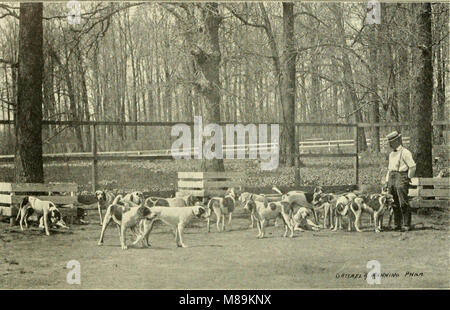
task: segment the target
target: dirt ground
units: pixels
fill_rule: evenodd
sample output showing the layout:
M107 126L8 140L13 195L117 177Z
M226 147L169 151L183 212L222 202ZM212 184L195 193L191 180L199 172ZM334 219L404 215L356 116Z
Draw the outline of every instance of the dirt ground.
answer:
M195 222L185 231L185 242L189 248L176 248L173 235L163 223L151 232L151 248L131 248L126 251L121 250L116 227L108 227L103 247L96 246L100 231L95 213L90 214L91 225L73 225L69 231L52 231L52 235L48 237L35 227L23 233L18 226L11 227L6 223L0 223L0 289L212 289L293 289L316 288L375 288L363 278L369 270L366 265L368 261L377 260L381 267L382 279L377 288L450 288L449 264L448 213L428 215L412 215L417 229L406 234L391 231L375 234L367 225L367 218L362 222L366 232L334 232L328 231L297 233L294 238L282 238L283 228L271 226L267 227L267 238L260 240L256 238L256 229L248 229L249 218L239 209L230 230L223 233L217 233L214 225L210 234L206 232L206 222ZM65 281L69 270L66 266L70 260L78 260L81 265L81 285L70 285Z

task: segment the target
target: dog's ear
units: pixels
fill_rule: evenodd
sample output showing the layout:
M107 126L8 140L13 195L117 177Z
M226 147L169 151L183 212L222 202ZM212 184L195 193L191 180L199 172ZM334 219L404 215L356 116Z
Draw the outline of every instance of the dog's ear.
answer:
M149 208L145 206L142 206L138 208L137 212L140 217L144 217L148 216L151 212Z
M144 203L144 206L149 207L149 208L154 206L154 202L151 197L150 197L146 199Z

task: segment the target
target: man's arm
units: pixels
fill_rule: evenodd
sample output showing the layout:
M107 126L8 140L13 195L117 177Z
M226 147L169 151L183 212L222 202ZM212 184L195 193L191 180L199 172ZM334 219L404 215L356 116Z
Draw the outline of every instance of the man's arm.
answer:
M406 164L408 167L408 178L412 179L415 175L416 169L416 164L413 158L411 153L408 149L405 153L404 151L404 160Z
M408 178L410 178L410 179L414 177L415 175L416 170L416 166L415 165L411 167L409 167L408 174Z

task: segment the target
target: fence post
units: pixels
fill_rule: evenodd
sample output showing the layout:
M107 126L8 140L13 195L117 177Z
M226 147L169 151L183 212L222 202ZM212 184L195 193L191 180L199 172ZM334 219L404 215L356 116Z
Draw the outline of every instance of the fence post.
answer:
M96 125L91 125L91 149L93 157L92 161L91 174L92 191L94 192L96 191L97 179L97 152L96 131Z
M354 128L354 133L355 147L355 151L354 170L355 179L354 181L357 187L359 188L359 159L358 155L359 149L359 138L358 140L359 128L357 123Z

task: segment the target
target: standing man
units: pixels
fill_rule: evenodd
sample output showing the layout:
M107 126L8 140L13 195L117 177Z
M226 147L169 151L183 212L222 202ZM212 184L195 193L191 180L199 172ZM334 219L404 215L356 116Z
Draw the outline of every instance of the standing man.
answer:
M410 180L415 174L416 168L416 164L413 159L412 154L410 151L402 146L401 134L395 131L387 135L387 139L390 147L392 150L389 156L388 172L385 181L385 188L393 195L394 203L393 207L395 228L396 231L409 231L411 228L411 212L408 199L408 192Z

